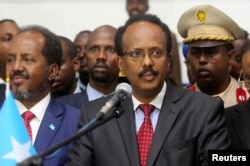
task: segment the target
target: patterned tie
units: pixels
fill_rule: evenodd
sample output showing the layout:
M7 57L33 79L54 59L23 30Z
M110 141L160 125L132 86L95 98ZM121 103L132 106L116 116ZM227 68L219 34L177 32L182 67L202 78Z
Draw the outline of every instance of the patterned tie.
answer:
M30 121L36 116L30 111L25 111L22 115L22 116L24 120L25 125L27 129L29 135L32 140L32 132L30 124Z
M147 104L142 104L138 107L144 112L144 120L138 132L137 137L138 144L139 150L140 162L140 166L146 166L146 162L148 157L150 147L153 136L153 129L152 124L150 118L150 116L155 107L153 105Z

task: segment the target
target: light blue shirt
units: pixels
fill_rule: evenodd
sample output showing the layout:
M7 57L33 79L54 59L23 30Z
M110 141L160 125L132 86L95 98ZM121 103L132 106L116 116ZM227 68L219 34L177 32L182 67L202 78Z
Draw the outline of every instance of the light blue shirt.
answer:
M101 97L108 96L104 94L99 91L98 91L90 86L88 83L86 89L89 101L91 101Z
M77 84L76 87L73 93L74 94L82 92L81 91L81 89Z
M153 127L154 132L157 124L157 123L160 112L160 111L163 101L167 86L165 81L164 84L160 92L156 97L156 98L152 100L149 104L153 105L155 108L153 112L152 112L150 117ZM138 100L136 99L134 95L132 95L133 106L135 113L135 118L136 132L138 132L141 125L142 125L144 118L144 114L140 108L139 110L138 106L141 104L145 104L147 103L142 103Z

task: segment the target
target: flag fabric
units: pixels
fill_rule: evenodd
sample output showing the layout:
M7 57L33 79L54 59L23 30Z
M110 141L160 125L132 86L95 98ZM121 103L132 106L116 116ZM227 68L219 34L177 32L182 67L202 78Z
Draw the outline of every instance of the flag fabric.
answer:
M8 92L8 93L0 111L0 165L3 166L13 166L29 157L33 155L36 155L36 152L31 140L26 129L22 118L19 112L11 92Z

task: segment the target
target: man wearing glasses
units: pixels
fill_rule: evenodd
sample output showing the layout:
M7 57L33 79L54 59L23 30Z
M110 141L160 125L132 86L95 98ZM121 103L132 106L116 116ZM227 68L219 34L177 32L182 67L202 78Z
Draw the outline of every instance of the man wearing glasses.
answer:
M117 108L124 111L123 116L111 120L74 141L69 152L69 162L66 166L189 166L200 165L204 166L208 165L208 157L207 153L209 149L226 149L229 145L228 135L225 124L224 110L222 102L207 95L176 87L169 79L165 81L171 62L171 33L167 25L160 20L157 16L146 14L148 15L136 15L132 17L122 26L117 31L115 37L115 46L117 54L117 61L120 71L127 76L133 91L132 96L120 102ZM82 107L82 113L77 126L81 127L91 122L101 108L112 96L107 96L85 103Z
M229 130L229 135L231 139L231 148L234 149L250 149L250 100L249 98L246 102L238 104L232 107L227 108L226 111L226 120ZM248 39L244 45L243 48L242 61L241 59L242 67L242 75L244 84L247 89L248 93L250 93L250 39Z
M180 61L180 57L178 49L178 45L175 33L171 32L172 43L171 56L171 61L172 59L170 71L167 74L167 78L171 80L175 85L180 87L182 86L181 77L181 70ZM146 14L149 10L150 6L149 4L149 0L126 0L126 10L129 17L139 14Z

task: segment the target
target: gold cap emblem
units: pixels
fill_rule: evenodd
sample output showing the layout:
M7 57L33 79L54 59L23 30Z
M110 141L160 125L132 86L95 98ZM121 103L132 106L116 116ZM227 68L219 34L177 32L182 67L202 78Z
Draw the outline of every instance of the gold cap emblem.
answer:
M207 16L205 11L203 10L198 10L196 13L196 20L197 18L198 22L203 23L206 21Z

